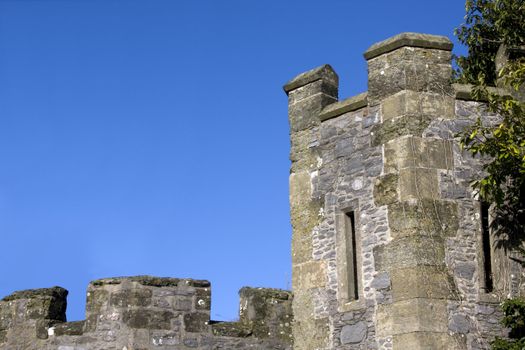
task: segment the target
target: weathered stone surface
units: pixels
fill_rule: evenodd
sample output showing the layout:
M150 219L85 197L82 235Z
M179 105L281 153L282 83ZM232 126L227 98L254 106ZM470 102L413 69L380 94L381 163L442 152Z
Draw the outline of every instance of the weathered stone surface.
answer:
M389 274L385 272L381 272L375 276L371 284L371 287L377 289L385 289L390 288L391 284L391 282Z
M414 47L434 49L449 51L451 51L453 46L452 42L447 37L418 33L404 32L390 38L374 44L369 48L367 50L364 54L365 59L369 60L376 57L403 47Z
M212 331L214 335L218 336L237 337L241 337L243 338L251 336L253 333L253 327L249 324L241 322L221 322L219 323L212 324Z
M322 261L312 261L294 266L293 269L292 284L297 285L306 290L325 286L326 282L326 264Z
M451 332L465 334L469 332L470 330L470 323L466 315L456 314L451 317L449 324L449 328Z
M4 302L11 301L22 299L38 299L42 298L46 299L48 298L65 299L69 293L66 289L59 287L53 287L51 288L33 289L15 292L7 296L0 300Z
M374 248L374 258L376 262L376 269L380 271L392 271L393 269L413 267L430 265L435 266L444 266L445 260L444 244L443 239L439 237L419 236L408 236L403 238L397 239L388 244L378 246Z
M56 336L68 335L73 336L78 336L83 334L84 332L85 321L76 321L74 322L69 322L61 323L53 325L53 329L52 333Z
M145 307L151 305L152 291L148 289L128 289L116 292L111 295L110 301L110 305L116 307L127 307L136 306Z
M377 316L377 324L376 331L379 337L384 337L415 332L432 332L445 333L448 331L447 326L448 322L447 317L447 304L445 300L419 298L415 299L410 299L392 303L393 304L383 304L378 307Z
M473 278L476 269L476 265L472 262L460 262L455 265L454 271L457 276L470 280Z
M393 336L393 345L394 349L406 349L425 350L432 349L439 350L443 349L452 350L461 350L467 348L466 339L464 338L451 336L445 333L425 332L415 332L413 333L401 334Z
M399 199L399 176L396 174L387 174L376 179L374 189L374 194L375 204L379 206L382 205L391 204L397 202Z
M327 106L320 112L319 117L320 121L324 121L336 117L345 113L351 112L361 108L367 107L368 104L367 99L367 94L366 92L338 102L335 102Z
M376 105L386 98L404 90L410 90L420 92L429 92L453 96L452 88L450 84L452 69L450 63L450 52L436 49L414 48L404 47L399 49L371 59L368 62L368 68L369 72L368 81L368 99L370 105Z
M362 322L357 323L352 325L347 325L343 327L341 331L340 340L342 344L354 344L362 342L366 336L367 332L367 327L366 323Z
M0 302L0 350L64 349L83 350L118 349L133 349L148 350L177 347L203 349L218 349L223 345L233 349L290 350L292 342L291 334L292 314L292 294L284 290L256 288L244 288L241 292L241 303L248 311L249 318L242 316L240 322L215 326L213 333L209 316L210 296L210 282L187 279L168 279L144 276L98 280L88 286L87 317L85 321L69 322L48 318L53 312L39 312L27 318L29 310L52 310L54 296L65 296L68 292L60 288L19 292Z
M322 80L327 82L334 86L338 86L339 79L338 76L331 66L327 64L318 67L306 72L300 74L294 78L284 85L284 91L288 94L292 91L306 85L310 84L319 80Z
M408 135L418 136L422 136L423 131L430 125L431 119L427 116L420 115L416 116L402 116L398 118L388 120L380 124L375 125L372 130L372 146L378 146L400 137Z
M416 235L439 236L444 237L456 235L459 226L458 210L456 202L438 200L424 199L416 202L408 201L392 203L388 207L388 216L392 238L400 238L406 236Z
M409 136L393 140L385 144L384 153L385 151L385 173L397 172L401 169L410 168L430 168L452 170L454 165L453 153L451 140L445 140L434 138L425 138Z
M410 117L427 116L432 119L435 118L442 118L449 119L454 117L455 113L455 100L453 96L440 93L433 93L419 92L408 90L403 90L385 99L381 104L383 121L394 120L401 117Z
M191 332L206 332L208 329L209 319L209 315L204 313L192 313L184 315L184 324L186 331Z
M452 277L445 268L441 267L427 266L419 266L415 267L401 268L391 270L393 302L415 298L442 299L453 299L456 291Z
M437 170L430 168L406 168L399 171L399 196L401 201L421 200L432 199L438 199L440 195Z

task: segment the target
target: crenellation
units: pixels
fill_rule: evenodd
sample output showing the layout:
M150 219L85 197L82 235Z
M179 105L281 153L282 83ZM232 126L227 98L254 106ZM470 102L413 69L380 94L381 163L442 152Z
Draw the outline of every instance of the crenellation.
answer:
M505 335L497 321L500 314L495 303L508 292L519 293L520 278L507 253L493 251L493 273L498 276L494 293L483 293L481 281L483 254L481 247L479 204L470 187L471 178L482 171L483 159L473 158L460 149L456 135L480 117L489 122L497 122L500 117L487 113L483 103L472 101L472 87L452 83L451 51L452 43L445 37L411 33L404 33L371 46L365 54L368 64L368 93L326 105L307 105L305 114L312 122L307 132L316 141L301 149L294 128L294 106L289 106L292 137L290 195L293 235L301 239L292 240L292 254L301 256L304 260L294 261L294 335L305 339L294 343L294 349L476 349L484 347L492 335ZM316 328L317 322L322 322L324 328ZM476 311L481 305L486 314ZM311 176L299 177L302 171ZM313 71L323 71L323 66Z
M128 349L193 349L219 349L221 344L234 344L235 348L272 349L291 349L291 326L293 319L291 312L291 292L279 290L243 288L240 293L241 309L240 319L236 324L237 330L227 324L210 320L211 286L208 281L200 280L138 276L102 279L91 282L88 287L86 309L86 321L65 322L66 290L59 287L18 292L0 300L0 349L56 349L95 350L107 348Z

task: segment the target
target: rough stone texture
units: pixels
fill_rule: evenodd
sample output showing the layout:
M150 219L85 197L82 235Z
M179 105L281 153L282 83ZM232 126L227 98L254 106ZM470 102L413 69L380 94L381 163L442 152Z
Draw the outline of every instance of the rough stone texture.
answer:
M244 288L240 291L241 301L241 313L239 322L224 322L210 321L211 289L209 281L138 276L125 278L113 278L94 281L88 287L85 321L65 322L66 290L58 287L17 292L0 301L0 349L11 350L41 350L160 349L172 350L193 349L292 349L291 324L293 320L291 313L291 293L277 289Z
M365 54L368 64L368 93L337 102L331 71L324 84L319 76L324 66L305 74L317 76L317 82L286 89L290 103L291 155L290 198L293 230L292 251L294 266L294 349L486 349L493 336L506 334L498 322L501 315L496 304L504 296L523 292L523 278L518 266L502 252L493 249L492 258L495 289L490 294L484 289L483 250L481 244L479 204L470 187L471 178L480 174L483 161L461 151L455 135L479 117L488 122L496 122L498 117L486 113L482 103L470 101L469 88L451 84L451 42L445 37L405 33L372 46ZM314 97L323 104L312 103ZM299 107L303 117L296 116Z
M341 337L340 339L342 344L354 344L362 342L366 335L367 331L367 324L361 321L353 325L347 325L342 328L341 333Z

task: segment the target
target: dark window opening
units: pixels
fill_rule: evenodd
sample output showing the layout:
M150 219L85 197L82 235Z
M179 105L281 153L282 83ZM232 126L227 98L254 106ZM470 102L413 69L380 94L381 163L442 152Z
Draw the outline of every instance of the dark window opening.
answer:
M353 211L345 213L345 225L347 260L348 296L349 300L358 300L359 296L358 290L358 275L357 256L356 241L355 220L355 216Z
M484 284L485 292L492 292L493 290L492 258L490 231L489 210L490 204L483 202L481 204L481 225L483 257Z

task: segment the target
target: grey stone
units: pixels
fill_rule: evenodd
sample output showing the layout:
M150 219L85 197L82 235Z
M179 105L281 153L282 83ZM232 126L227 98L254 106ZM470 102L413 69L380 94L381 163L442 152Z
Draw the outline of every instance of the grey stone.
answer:
M371 287L377 289L386 289L390 287L390 283L391 283L388 273L384 272L376 275L371 284Z
M347 325L343 327L341 331L340 340L342 344L354 344L362 342L366 336L367 332L367 327L365 322L359 322L353 325Z
M476 266L472 263L462 262L458 262L455 267L455 272L459 277L464 278L470 280L473 278L474 273L476 269Z
M467 316L460 314L456 314L451 317L449 324L449 328L452 332L465 334L469 332L470 330L470 324Z

